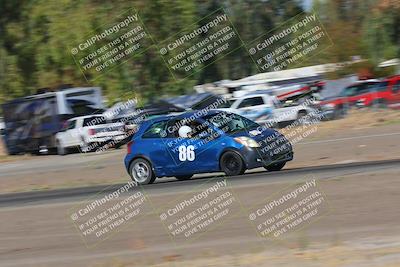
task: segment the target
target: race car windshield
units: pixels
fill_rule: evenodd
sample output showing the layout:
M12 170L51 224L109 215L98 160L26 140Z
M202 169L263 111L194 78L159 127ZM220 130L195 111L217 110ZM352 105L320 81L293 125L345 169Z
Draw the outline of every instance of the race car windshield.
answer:
M260 125L248 119L243 117L236 114L221 113L217 113L219 114L210 115L203 118L208 122L211 123L218 128L223 131L227 134L231 134L242 131L258 128Z

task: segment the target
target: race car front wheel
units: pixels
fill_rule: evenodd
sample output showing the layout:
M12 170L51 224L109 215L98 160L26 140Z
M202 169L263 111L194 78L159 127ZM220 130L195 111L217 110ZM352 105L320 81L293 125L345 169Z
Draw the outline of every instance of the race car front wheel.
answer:
M221 156L220 163L221 170L228 176L242 175L245 171L246 170L245 165L241 157L238 153L231 151L227 151L229 152L226 152Z
M140 158L138 158L133 161L130 165L129 171L130 175L134 182L136 182L141 185L153 183L156 177L155 176L150 164L147 160Z

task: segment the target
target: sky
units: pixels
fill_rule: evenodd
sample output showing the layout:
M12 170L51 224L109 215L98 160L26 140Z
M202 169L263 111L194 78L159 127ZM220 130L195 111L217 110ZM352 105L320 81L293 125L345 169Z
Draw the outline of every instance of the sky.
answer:
M311 0L303 0L303 4L305 9L308 10L311 8L312 4L313 1Z

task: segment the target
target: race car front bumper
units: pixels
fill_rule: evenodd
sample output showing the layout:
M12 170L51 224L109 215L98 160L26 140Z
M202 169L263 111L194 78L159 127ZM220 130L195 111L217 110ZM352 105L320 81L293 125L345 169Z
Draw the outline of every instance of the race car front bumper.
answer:
M249 148L247 147L242 149L241 153L243 157L246 164L247 169L251 169L270 165L289 161L293 160L294 156L292 149L288 149L284 150L274 153L274 151L266 151L266 149L260 148Z

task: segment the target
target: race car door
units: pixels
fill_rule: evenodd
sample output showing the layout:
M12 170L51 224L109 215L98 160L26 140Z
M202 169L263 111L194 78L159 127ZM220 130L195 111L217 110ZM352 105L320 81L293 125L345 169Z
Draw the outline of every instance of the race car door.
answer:
M166 149L170 156L171 160L169 166L170 170L175 174L186 174L200 172L209 172L218 170L218 154L216 150L218 150L218 142L220 141L219 134L199 120L189 122L185 121L176 121L170 121L167 128L167 138L163 139ZM179 129L183 126L188 126L193 130L185 137L179 136Z

